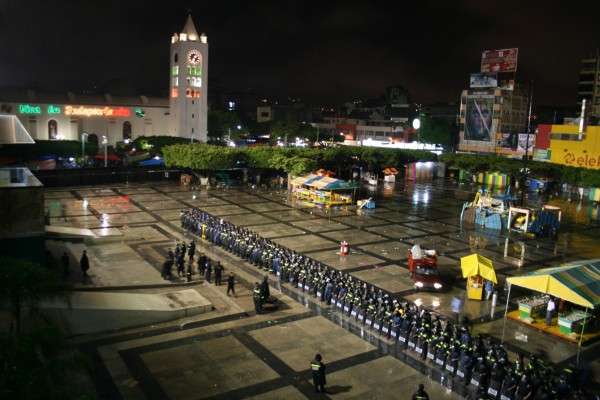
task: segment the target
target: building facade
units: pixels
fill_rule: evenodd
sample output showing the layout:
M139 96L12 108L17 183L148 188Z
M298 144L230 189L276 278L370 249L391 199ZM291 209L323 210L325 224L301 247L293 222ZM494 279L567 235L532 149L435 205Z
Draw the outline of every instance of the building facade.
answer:
M571 125L539 125L537 135L537 141L534 153L534 160L543 161L564 165L600 170L600 126L594 126L584 125L582 130L579 124L573 124Z
M597 54L595 58L583 59L581 62L578 91L577 103L580 109L581 109L584 98L587 104L588 119L590 119L593 124L597 124L600 119L600 55Z
M103 94L49 93L32 90L0 90L0 114L15 115L34 140L80 140L100 145L105 139L108 145L114 145L118 142L131 140L141 136L167 135L183 137L205 142L207 141L207 105L206 86L208 70L208 46L206 36L197 34L190 16L181 33L173 35L171 42L170 94L168 98L141 96L120 96L107 93Z
M524 153L524 149L519 148L519 135L527 135L527 124L529 109L529 89L517 84L512 90L497 88L474 88L462 91L459 117L460 123L459 151L481 153L488 153L510 155L516 155L520 153ZM533 135L528 135L532 142L528 145L533 146Z

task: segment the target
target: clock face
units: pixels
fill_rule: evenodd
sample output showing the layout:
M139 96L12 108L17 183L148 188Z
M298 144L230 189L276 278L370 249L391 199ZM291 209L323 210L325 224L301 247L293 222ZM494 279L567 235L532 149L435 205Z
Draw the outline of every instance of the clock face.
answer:
M200 53L197 51L193 50L188 53L188 59L190 63L195 65L200 63L201 57Z

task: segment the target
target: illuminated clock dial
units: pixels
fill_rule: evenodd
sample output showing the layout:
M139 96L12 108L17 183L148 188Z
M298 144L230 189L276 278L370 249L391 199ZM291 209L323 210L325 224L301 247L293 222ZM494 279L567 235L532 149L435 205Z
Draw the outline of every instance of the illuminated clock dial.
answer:
M190 63L195 65L200 63L201 57L200 53L197 51L193 50L188 53L188 59Z

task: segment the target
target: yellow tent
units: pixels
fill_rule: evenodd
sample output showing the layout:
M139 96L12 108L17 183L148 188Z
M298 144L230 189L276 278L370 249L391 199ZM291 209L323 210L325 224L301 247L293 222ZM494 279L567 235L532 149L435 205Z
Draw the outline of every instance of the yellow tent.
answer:
M497 283L496 275L491 260L478 254L473 254L461 258L461 268L464 278L477 275L479 275L482 277L495 283Z

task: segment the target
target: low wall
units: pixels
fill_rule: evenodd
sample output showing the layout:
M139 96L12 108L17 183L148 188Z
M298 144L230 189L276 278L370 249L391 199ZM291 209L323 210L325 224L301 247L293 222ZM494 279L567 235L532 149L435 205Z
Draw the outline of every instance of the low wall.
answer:
M39 309L68 334L85 334L103 332L173 320L211 311L213 305L196 291L192 289L160 294L145 294L82 292L76 292L71 296L71 309L64 303L55 301L42 303Z

